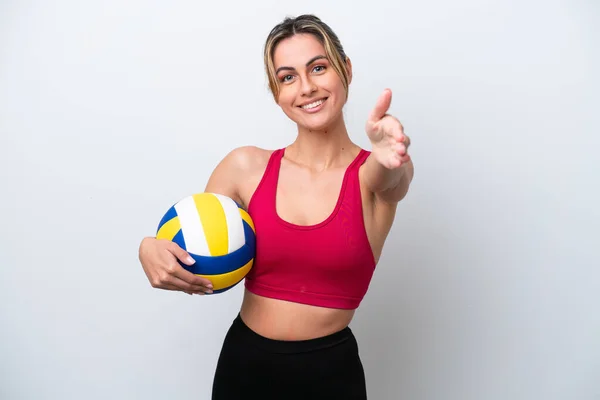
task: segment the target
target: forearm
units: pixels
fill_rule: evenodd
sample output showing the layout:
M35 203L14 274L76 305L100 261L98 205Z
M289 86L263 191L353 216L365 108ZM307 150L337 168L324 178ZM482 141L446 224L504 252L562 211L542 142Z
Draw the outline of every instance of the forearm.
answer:
M384 166L377 161L374 157L370 156L367 160L364 167L364 180L370 190L377 195L381 196L385 201L400 201L406 194L414 175L414 166L412 160L405 163L400 167L391 169Z

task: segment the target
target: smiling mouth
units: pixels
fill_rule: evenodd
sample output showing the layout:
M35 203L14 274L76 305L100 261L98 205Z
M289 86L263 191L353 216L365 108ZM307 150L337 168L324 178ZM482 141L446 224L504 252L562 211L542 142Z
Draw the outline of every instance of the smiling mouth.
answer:
M320 99L308 104L302 106L298 106L301 108L308 111L313 110L317 108L323 104L327 99L328 98L322 98L324 99Z

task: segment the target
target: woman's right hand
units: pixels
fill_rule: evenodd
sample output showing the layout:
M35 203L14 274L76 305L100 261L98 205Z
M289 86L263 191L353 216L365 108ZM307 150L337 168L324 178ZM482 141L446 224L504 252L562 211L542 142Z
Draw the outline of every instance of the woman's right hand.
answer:
M139 259L146 275L152 287L168 290L181 291L190 294L199 294L212 293L212 283L207 279L201 277L190 272L185 269L178 263L178 259L183 263L187 265L191 265L195 262L188 253L175 243L168 240L147 237L142 240L139 249Z

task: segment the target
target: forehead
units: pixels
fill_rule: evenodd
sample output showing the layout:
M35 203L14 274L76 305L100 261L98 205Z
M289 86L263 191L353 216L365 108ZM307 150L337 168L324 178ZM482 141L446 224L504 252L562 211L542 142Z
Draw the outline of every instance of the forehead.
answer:
M310 34L297 34L289 38L282 40L277 46L275 50L273 60L276 69L281 66L292 66L296 67L303 66L308 60L317 55L325 55L325 50L323 46L316 37Z

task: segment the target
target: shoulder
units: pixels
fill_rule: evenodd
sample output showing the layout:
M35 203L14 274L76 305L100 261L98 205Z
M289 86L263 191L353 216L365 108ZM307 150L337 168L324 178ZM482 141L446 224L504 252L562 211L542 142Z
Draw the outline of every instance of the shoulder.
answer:
M243 146L232 149L224 156L213 171L204 190L207 192L219 193L232 198L241 204L245 204L246 196L246 187L249 182L253 182L260 178L268 163L269 158L273 151L259 148L255 146Z
M248 172L266 165L270 157L274 150L269 150L257 147L258 146L243 146L232 149L226 156L223 161L225 161L238 170Z

